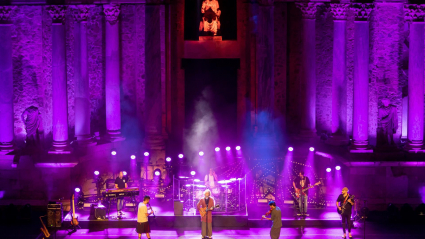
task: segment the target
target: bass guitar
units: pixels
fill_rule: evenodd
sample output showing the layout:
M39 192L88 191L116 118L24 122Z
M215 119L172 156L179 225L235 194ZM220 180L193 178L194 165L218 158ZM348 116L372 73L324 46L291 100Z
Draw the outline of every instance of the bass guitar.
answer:
M322 183L320 181L316 183L317 184L312 185L309 187L301 189L297 189L295 192L296 197L298 198L302 195L305 195L305 192L310 189Z
M201 217L204 217L205 216L207 212L207 208L200 208L199 210ZM212 208L219 208L220 207L218 203L217 205Z
M77 216L76 218L75 211L74 195L73 193L72 195L72 199L71 197L72 204L72 208L73 212L72 210L71 220L71 224L74 228L75 227L79 225L78 218Z
M345 207L350 199L352 200L356 197L353 195L349 195L347 199L345 201L341 207L341 211L338 207L337 210L338 214L341 214L339 215L343 214L346 209Z

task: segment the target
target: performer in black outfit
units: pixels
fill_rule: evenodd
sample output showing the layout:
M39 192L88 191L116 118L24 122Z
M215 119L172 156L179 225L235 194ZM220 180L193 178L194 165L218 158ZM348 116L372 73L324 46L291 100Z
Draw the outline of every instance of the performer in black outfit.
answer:
M308 204L307 205L308 198L308 194L309 190L308 190L303 193L300 191L303 189L310 187L310 181L308 177L304 176L304 172L300 170L299 175L293 182L293 185L294 189L298 192L300 192L299 203L299 205L300 215L305 217L306 216Z
M352 207L355 203L350 199L348 199L349 196L348 191L349 191L347 187L342 188L342 194L340 194L336 202L336 205L340 211L342 206L346 201L345 209L343 213L341 214L342 222L343 233L344 233L342 238L346 238L346 223L348 226L348 230L349 238L352 239L351 230L351 219Z

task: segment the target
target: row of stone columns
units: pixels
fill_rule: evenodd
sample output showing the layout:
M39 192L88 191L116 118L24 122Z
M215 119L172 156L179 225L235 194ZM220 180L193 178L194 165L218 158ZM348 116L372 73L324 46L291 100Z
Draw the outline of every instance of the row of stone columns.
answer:
M68 134L68 110L66 60L66 42L64 21L67 6L59 5L53 5L46 8L52 18L52 106L53 146L49 153L70 153ZM125 139L121 136L120 84L119 39L118 19L121 7L117 4L103 6L106 20L106 77L105 81L106 97L106 120L108 137L112 142ZM79 142L85 145L92 144L90 132L90 100L88 70L87 27L87 19L90 6L86 5L77 6L74 16L76 20L75 31L76 42L75 57L75 134ZM0 6L0 13L0 116L0 151L11 151L14 132L13 94L13 77L11 31L10 14L14 7L10 6Z
M368 144L369 84L369 17L373 9L374 5L370 3L355 3L351 4L341 3L330 3L330 10L334 18L333 68L332 87L332 136L327 142L331 144L342 145L347 143L346 126L347 115L346 60L346 27L347 11L350 7L355 13L354 44L354 82L353 127L353 147L351 152L372 152ZM410 22L409 68L408 91L408 150L418 151L423 147L424 100L424 29L423 25L425 5L406 4L405 9L405 20ZM302 118L301 127L303 135L311 135L315 133L316 92L315 65L315 16L317 8L324 3L316 3L306 2L304 3L296 3L297 7L301 10L303 18L303 49L301 85Z

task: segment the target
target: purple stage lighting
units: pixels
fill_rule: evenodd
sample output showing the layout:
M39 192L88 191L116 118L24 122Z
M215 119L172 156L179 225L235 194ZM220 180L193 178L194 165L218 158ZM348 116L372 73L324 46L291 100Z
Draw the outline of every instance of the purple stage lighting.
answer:
M154 176L160 176L161 172L159 170L155 170L154 174L156 175Z
M291 152L294 150L293 147L288 147L288 151L292 151Z
M191 171L190 173L193 177L196 173L195 171Z
M81 190L79 187L76 187L75 190L75 192L79 193Z
M112 150L111 153L111 155L115 156L117 153L115 150Z
M242 148L240 146L236 146L236 150L240 150Z
M328 167L326 170L328 173L331 172L331 168Z
M99 175L99 171L94 171L94 173L97 177Z
M226 151L230 151L231 148L228 146L226 147Z
M127 174L127 172L125 171L123 171L123 175L126 176Z
M171 162L171 157L167 157L166 160L167 162Z
M215 149L216 152L219 152L220 150L219 146L218 148L217 146Z
M130 158L134 160L135 158L136 160L136 156L135 155L131 155Z
M199 153L199 156L203 156L204 154L203 150L202 152L201 150Z
M336 166L335 168L336 170L340 170L342 168L340 166Z
M184 157L183 154L179 154L178 157L181 159Z
M149 156L149 152L144 152L144 156Z
M310 147L309 149L310 151L314 151L315 150L314 147Z

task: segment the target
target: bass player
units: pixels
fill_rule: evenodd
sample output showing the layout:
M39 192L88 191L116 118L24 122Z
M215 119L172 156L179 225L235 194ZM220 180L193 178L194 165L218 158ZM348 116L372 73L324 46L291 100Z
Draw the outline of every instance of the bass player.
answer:
M349 238L352 239L351 230L351 219L352 207L354 203L352 199L350 198L349 197L348 191L349 191L347 187L342 188L342 194L339 195L336 202L336 205L339 211L341 211L344 204L345 204L343 212L341 214L343 233L343 234L342 238L346 238L346 222L348 226L348 230Z

